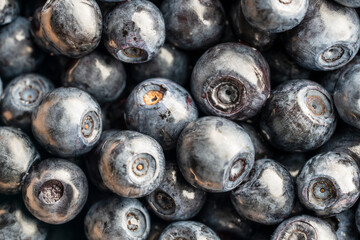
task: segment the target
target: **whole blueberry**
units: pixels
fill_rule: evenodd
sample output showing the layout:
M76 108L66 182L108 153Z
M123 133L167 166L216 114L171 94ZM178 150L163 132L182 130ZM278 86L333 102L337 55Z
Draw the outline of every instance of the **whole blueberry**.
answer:
M261 113L260 127L266 139L274 146L282 150L289 151L296 151L300 152L313 150L319 147L329 140L335 129L336 125L336 118L334 109L332 99L328 92L320 85L314 82L307 80L290 80L280 85L273 91L269 100Z
M319 218L314 217L306 215L300 215L302 216L297 216L286 220L279 225L276 229L271 238L271 240L305 239L328 240L337 240L336 234L333 228L326 221Z
M174 240L191 239L212 240L220 240L220 239L213 230L208 227L205 225L199 222L191 221L179 221L173 223L166 227L160 236L158 240Z
M38 219L47 223L54 224L62 224L71 220L79 213L85 204L88 194L88 184L87 179L83 171L75 164L66 160L52 158L54 159L49 159L43 160L33 165L25 179L22 189L22 195L26 208Z
M166 36L168 41L175 46L185 50L192 50L205 49L217 43L220 39L225 28L225 14L221 2L218 0L164 0L161 6L161 10L164 15L166 30Z
M13 21L19 14L20 10L19 1L17 0L2 0L1 4L0 5L0 26L3 25L7 24Z
M0 202L0 238L5 240L6 239L29 240L45 240L47 236L48 230L46 226L34 218L26 214L18 201L7 202Z
M33 110L38 106L42 99L44 95L51 91L54 87L52 83L46 78L41 75L37 74L24 74L17 77L10 82L6 87L2 96L1 101L1 117L4 123L11 126L20 128L26 130L31 129L31 118Z
M109 240L113 239L130 240L146 240L150 230L150 217L147 210L138 200L125 198L112 197L98 202L93 205L88 212L85 218L84 224L86 237L90 240Z
M175 148L179 136L182 130L191 122L198 118L198 110L190 94L182 87L174 82L167 79L155 78L142 82L133 89L127 100L126 104L125 117L126 123L129 129L138 131L154 138L158 141L165 150Z
M360 101L359 103L360 97L359 82L358 80L360 76L360 64L356 64L347 68L344 73L340 75L336 83L333 94L334 98L334 102L338 113L341 119L348 124L359 129L360 127L360 119L359 121L360 114Z
M139 83L145 80L152 78L165 78L173 81L183 86L187 82L189 70L188 68L189 60L187 54L183 52L168 44L164 44L160 49L158 54L151 60L149 62L140 64L133 64L129 66L130 74L133 80Z
M83 90L91 94L99 103L115 101L124 90L126 83L126 73L123 64L110 56L97 52L93 52L83 57L75 60L71 62L66 71L65 76L62 81L64 86L69 87L75 87Z
M165 170L165 160L163 152L160 145L152 138L143 134L133 131L120 131L109 135L101 147L100 158L98 166L101 177L106 187L115 193L123 197L138 198L149 194L159 186L163 178Z
M333 0L336 2L345 6L349 7L356 8L360 7L360 1L358 0Z
M252 26L246 21L242 11L241 4L242 0L233 0L230 12L231 21L234 32L237 37L241 40L246 42L257 49L264 50L270 48L273 44L277 36L276 34L260 30Z
M60 53L69 57L80 57L89 53L95 49L100 42L102 30L102 17L100 9L95 0L84 0L80 1L76 0L63 0L59 1L55 0L47 0L41 11L40 21L42 30L45 37L55 49L59 51Z
M119 4L110 12L106 16L104 23L104 44L107 49L115 58L128 63L140 63L149 61L151 59L157 54L164 43L165 39L165 25L163 17L159 9L152 3L146 0L132 0Z
M244 180L254 165L254 147L249 136L243 128L229 120L218 117L202 117L188 125L182 132L179 138L177 148L177 159L178 165L185 179L192 185L201 189L212 192L223 192L232 190Z
M358 231L357 230L356 224L354 224L355 220L355 212L351 209L344 211L330 218L324 219L326 220L332 225L334 230L336 231L337 239L340 240L355 240L359 239L360 235Z
M100 107L96 101L87 93L77 88L57 88L43 97L42 101L37 108L33 111L32 120L32 131L34 136L41 145L48 151L56 156L65 157L74 157L89 152L99 139L102 131L102 115Z
M240 184L237 188L232 191L231 199L234 207L240 215L248 219L262 224L271 225L279 223L289 216L294 206L295 198L295 192L292 178L288 171L283 166L272 160L267 159L256 160L253 169L246 181Z
M224 43L211 48L205 52L197 62L193 70L191 81L191 91L200 109L208 115L215 115L227 118L241 120L252 117L258 113L270 94L270 74L268 65L262 55L253 48L239 43Z
M269 32L273 33L284 32L293 28L300 24L300 23L304 18L308 8L309 0L242 0L241 3L242 11L246 20L254 27L263 31Z
M42 60L43 56L39 50L35 46L31 39L30 29L31 25L30 21L22 17L17 17L14 21L7 25L0 28L0 75L5 79L10 79L24 73L32 72L38 67Z
M186 182L177 166L175 162L167 162L165 171L164 178L160 185L146 198L148 204L150 208L156 215L162 219L170 221L179 220L186 220L192 218L200 211L206 200L206 193L199 189L195 188Z
M304 19L300 25L289 31L284 39L286 49L290 55L295 59L298 64L306 68L318 71L325 71L337 69L345 65L353 59L358 51L360 46L360 23L358 15L354 9L348 8L327 0L309 0L309 5L308 10Z
M20 192L22 183L24 178L27 174L31 166L35 161L39 160L40 157L33 144L27 135L21 131L17 129L10 127L0 127L0 193L5 194L15 194Z
M355 160L345 153L333 151L317 155L308 160L298 176L296 181L299 200L307 208L315 212L317 215L324 216L334 215L348 209L353 206L359 197L360 181L360 170Z

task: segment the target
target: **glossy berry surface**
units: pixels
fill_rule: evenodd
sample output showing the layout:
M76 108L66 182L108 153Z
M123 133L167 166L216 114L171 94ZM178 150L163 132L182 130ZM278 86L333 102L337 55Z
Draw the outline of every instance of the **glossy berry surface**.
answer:
M37 218L44 222L52 224L62 224L71 220L81 211L87 199L88 193L88 184L87 179L83 171L75 164L67 160L51 158L49 159L43 160L33 165L25 179L22 191L23 200L27 209Z
M146 240L150 230L150 217L147 210L138 200L114 197L112 197L105 200L99 201L92 206L88 212L85 218L84 224L86 237L90 240L96 240L100 239L105 240L115 239L130 240L136 239L139 240Z
M191 123L184 129L179 138L177 148L177 159L178 165L183 175L188 182L194 186L210 192L224 192L232 190L244 180L252 168L254 163L254 147L249 136L242 127L229 120L218 117L203 117Z
M107 50L117 59L129 63L139 63L146 62L153 58L157 54L164 43L165 39L165 25L163 17L159 9L151 2L144 0L131 0L118 5L106 15L104 22L104 43Z
M336 125L336 117L332 99L328 92L320 85L314 82L307 80L295 80L288 81L278 86L273 92L261 114L260 126L264 136L272 145L282 150L289 151L295 151L300 152L312 150L319 147L329 140L335 129Z
M11 22L19 15L20 9L20 5L18 0L3 0L0 6L0 26L3 25L7 24Z
M162 233L159 238L159 240L163 240L186 239L194 239L215 240L220 240L220 239L212 229L201 223L193 221L179 221L169 225Z
M262 55L255 49L239 43L224 43L211 48L205 52L197 62L194 68L191 79L191 91L200 109L207 114L219 116L232 119L243 120L252 117L258 113L270 94L270 74L268 65Z
M321 216L325 216L334 215L348 209L353 206L359 197L360 179L360 172L356 161L347 154L340 152L329 152L317 155L310 159L305 165L298 176L296 181L298 194L299 199L304 206Z

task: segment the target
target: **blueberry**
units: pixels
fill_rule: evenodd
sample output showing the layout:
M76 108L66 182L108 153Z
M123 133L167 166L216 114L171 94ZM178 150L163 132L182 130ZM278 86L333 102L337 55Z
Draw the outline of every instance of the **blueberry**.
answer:
M307 208L315 212L317 215L324 216L334 215L348 209L353 206L359 197L360 181L360 170L355 160L345 153L341 152L326 152L328 153L319 154L308 160L298 176L296 181L299 200Z
M2 78L6 79L10 79L19 75L23 73L28 73L33 71L37 69L43 58L42 54L35 46L31 40L31 36L30 32L31 24L28 20L22 17L18 17L11 23L7 25L0 28L0 74Z
M87 199L88 193L88 185L87 178L79 166L67 160L52 158L54 159L49 159L43 160L33 165L25 179L22 191L23 200L27 209L38 219L47 223L54 224L61 224L72 220L82 209Z
M295 196L295 192L293 182L290 174L283 166L272 160L267 159L256 160L253 169L246 181L240 184L237 188L232 191L231 199L234 206L238 213L248 219L262 224L271 225L279 223L289 216L294 206Z
M249 173L253 166L254 162L254 147L249 136L243 128L234 123L229 120L218 117L202 117L188 125L182 132L179 138L177 148L177 161L180 169L186 180L194 186L210 192L223 192L232 190L242 182Z
M134 88L127 99L125 114L126 123L129 129L138 131L154 138L158 141L165 150L175 148L177 140L181 132L186 126L188 124L198 118L198 110L190 94L181 86L167 79L153 78L141 83Z
M168 41L175 46L185 50L190 50L205 49L219 42L225 28L225 15L223 7L219 0L164 0L161 6L161 10L164 15L166 30L166 36Z
M3 0L0 6L0 26L3 25L7 24L13 21L19 14L20 10L19 1L17 0Z
M80 57L89 53L95 49L100 42L102 30L102 17L100 9L95 0L84 0L80 1L76 0L47 0L41 11L40 21L42 30L45 37L56 50L69 57Z
M357 207L355 215L355 220L356 226L359 232L360 232L360 203Z
M0 193L7 194L15 194L20 192L23 179L27 174L28 170L35 161L39 160L40 157L33 144L27 135L21 131L17 129L10 127L0 127L0 164L1 168L0 173Z
M86 237L90 240L96 240L100 239L105 240L116 239L127 240L131 240L135 239L140 240L146 240L150 230L150 217L147 210L138 200L134 199L112 197L98 202L93 205L88 212L85 218L84 224Z
M242 12L241 5L242 0L233 0L232 3L230 15L231 19L232 26L235 34L239 39L244 41L248 43L252 46L260 50L264 50L271 47L275 41L277 34L263 31L253 27L246 21Z
M356 8L360 7L360 1L358 0L333 0L336 2L345 6L349 7Z
M195 188L186 182L176 164L172 162L168 162L166 166L164 178L160 185L146 198L148 204L150 208L156 215L162 219L170 221L179 220L186 220L192 218L200 211L206 200L206 194L201 190Z
M359 84L358 80L360 75L360 64L354 64L353 66L347 67L345 71L339 77L336 83L333 94L334 98L334 102L338 113L341 119L348 124L359 129L360 127L360 122L359 118L360 114L360 104L357 102L360 100L359 89Z
M191 239L212 240L220 240L220 239L212 229L201 223L193 221L179 221L171 224L167 227L165 229L162 233L159 238L159 240L176 240Z
M133 64L129 66L130 74L133 80L139 83L145 80L152 78L165 78L173 81L181 85L185 85L187 80L189 71L188 67L189 61L187 54L183 52L168 44L164 44L160 49L158 54L150 61L146 63L138 64Z
M131 63L139 63L146 62L153 58L157 54L164 43L165 39L165 25L163 17L159 9L151 2L144 0L131 0L118 5L110 12L107 15L104 22L104 44L108 51L116 58L124 62Z
M41 145L48 151L56 156L65 157L75 157L90 151L99 139L102 131L102 114L98 104L88 93L76 88L57 88L43 97L42 101L37 108L33 111L32 120L32 129L34 136Z
M42 98L46 94L54 88L53 84L46 78L41 75L37 74L25 74L17 77L10 82L6 87L2 96L1 105L1 117L4 123L11 126L20 128L24 130L28 130L31 129L31 118L33 110L38 106Z
M356 228L356 224L354 224L355 220L355 215L353 210L349 209L334 216L330 218L326 219L330 225L332 225L334 230L336 231L337 239L340 240L355 240L359 239L360 236Z
M241 5L242 11L246 20L254 27L263 31L269 32L273 33L284 32L293 28L300 24L300 23L304 18L308 8L309 0L242 0Z
M72 61L70 65L67 69L63 81L63 85L67 87L75 87L83 90L89 93L100 103L113 101L117 99L124 90L126 83L126 73L123 64L110 56L102 54L99 52L93 52L93 53Z
M319 218L314 217L306 215L301 215L288 219L280 224L276 229L271 238L271 240L281 240L300 239L333 240L337 240L336 234L331 226L325 221Z
M328 0L309 0L309 5L308 10L304 19L300 25L289 31L284 39L286 49L291 56L295 59L298 64L306 68L318 71L325 71L337 69L345 65L353 59L358 51L360 46L360 24L358 15L354 9L344 7Z
M296 151L300 152L312 150L317 148L324 144L330 138L334 131L336 126L336 119L332 99L328 92L320 85L314 82L307 80L291 80L280 85L273 91L269 100L261 113L260 126L265 137L272 145L282 150L289 151Z
M101 147L100 158L98 165L100 174L105 186L115 193L123 197L138 198L149 194L159 186L163 178L165 169L165 160L163 152L160 145L152 138L140 133L132 131L120 131L116 133L110 133Z
M191 91L200 109L209 115L215 115L232 119L242 120L252 117L258 113L270 94L270 75L268 65L262 55L255 49L239 43L224 43L211 48L205 52L197 62L194 68L191 79Z
M46 226L37 220L32 217L28 216L24 211L18 201L13 202L0 202L0 235L1 239L6 239L29 240L45 240L47 236L48 230Z

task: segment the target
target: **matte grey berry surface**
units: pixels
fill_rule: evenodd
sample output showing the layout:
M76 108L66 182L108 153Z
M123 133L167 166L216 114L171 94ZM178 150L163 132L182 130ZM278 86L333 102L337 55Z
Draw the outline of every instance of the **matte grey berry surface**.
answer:
M116 133L110 134L101 147L100 158L98 165L100 174L105 186L115 193L123 197L138 198L149 194L159 186L163 178L165 170L165 160L161 145L152 138L143 134L133 131L119 131Z
M20 130L10 127L0 127L0 193L5 194L15 194L20 192L22 183L24 178L28 173L31 166L35 161L39 160L40 157L29 137L24 133Z
M31 118L33 110L38 106L44 96L54 88L53 84L46 78L41 75L37 74L23 74L10 81L6 87L2 96L0 105L1 107L1 117L3 122L7 125L20 128L26 130L31 129Z
M183 86L187 82L189 73L189 58L187 54L177 49L173 46L169 44L164 44L160 49L158 54L154 58L148 62L139 64L135 64L129 65L129 69L132 79L139 83L145 80L152 78L165 78L175 82Z
M26 214L18 201L12 202L5 202L0 202L0 239L33 240L45 240L48 234L48 230L46 226L34 218Z
M125 113L126 124L128 128L148 135L154 138L160 143L164 150L172 149L176 147L177 140L182 130L191 122L198 118L198 110L190 94L181 86L167 79L155 78L142 82L135 87L127 99Z
M97 52L93 52L83 57L75 60L71 62L66 71L65 76L62 81L64 86L69 87L75 87L83 90L91 94L99 103L115 101L124 90L126 85L126 73L123 64L110 56Z
M2 0L2 2L0 4L0 26L3 25L7 24L11 22L19 15L20 9L19 1L17 0Z
M194 186L210 192L224 192L232 190L242 182L249 173L253 166L255 153L253 145L249 136L243 128L229 120L218 117L202 117L188 125L182 132L179 138L177 148L177 159L178 165L183 175L188 182Z
M96 101L87 93L77 88L57 88L45 96L38 107L33 111L32 120L32 132L37 141L48 151L56 156L65 157L74 157L89 152L99 139L102 131L102 115L100 107Z
M112 197L98 202L93 205L88 212L85 218L84 224L86 237L90 240L110 240L114 239L127 240L146 240L150 230L150 217L147 210L138 200L125 198Z
M161 5L161 10L164 16L166 28L166 37L169 42L175 46L185 50L192 50L205 49L215 44L217 44L221 37L225 28L225 14L221 2L218 0L164 0Z
M356 224L354 224L355 220L355 213L352 208L348 210L344 211L330 218L324 219L326 220L331 224L336 232L336 233L338 240L355 240L359 239L360 235L357 229Z
M205 225L199 222L191 221L179 221L171 224L167 227L166 227L162 233L159 238L159 240L166 240L187 239L191 239L212 240L220 240L220 239L213 230L208 227Z
M289 216L294 206L295 196L295 192L293 182L290 174L283 166L272 160L267 159L256 160L253 169L246 180L235 189L232 192L231 199L233 205L239 214L250 220L263 224L270 225L279 223Z
M262 55L255 49L243 44L237 43L224 43L211 48L205 52L197 62L193 70L191 80L191 92L197 104L202 111L209 115L215 115L232 119L243 120L252 117L258 113L270 94L270 74L268 65Z
M360 181L360 170L355 160L345 153L339 152L329 152L317 155L310 159L305 165L298 176L296 181L299 200L307 208L315 212L317 215L324 216L334 215L346 210L353 206L359 197Z
M314 217L306 215L300 215L302 216L297 216L284 221L277 227L270 240L298 239L334 240L338 240L336 234L333 228L326 221L319 218Z
M299 65L312 70L321 71L333 70L342 67L353 59L358 51L360 46L360 23L359 18L355 10L350 8L345 7L331 1L325 0L309 0L309 5L308 10L304 19L300 25L289 31L284 39L287 52L294 58Z
M292 80L279 85L272 93L266 105L261 112L260 128L265 138L274 146L285 151L293 151L302 152L312 150L319 147L329 140L335 129L336 125L336 117L332 99L328 92L320 85L312 81L306 80Z
M36 47L32 41L30 32L31 24L26 18L22 17L18 17L11 23L0 28L0 74L2 78L6 79L10 79L24 73L28 73L34 71L38 67L42 60L43 56L41 52Z
M355 221L356 225L358 231L360 232L360 204L359 204L356 209L355 217Z
M206 193L199 189L195 188L186 182L177 166L175 162L168 162L166 165L164 177L161 183L146 199L151 211L153 212L162 219L170 221L179 220L186 220L192 218L200 211L206 200Z
M151 59L157 54L164 43L165 39L165 25L163 17L159 9L151 2L144 0L131 0L118 5L106 15L104 22L104 43L107 50L117 59L129 63L140 63L149 61Z
M342 5L349 7L356 8L360 7L360 1L358 0L333 0L336 2Z
M43 7L41 11L40 21L42 30L45 37L55 49L59 51L60 53L69 57L80 57L89 53L95 49L100 42L102 30L102 17L100 9L95 0L84 0L80 1L76 0L64 0L60 1L48 0Z
M71 220L78 214L79 214L86 202L88 194L88 184L87 179L83 171L75 164L67 160L51 158L49 159L43 160L33 165L25 179L22 189L22 195L26 208L38 219L47 223L54 224L62 224Z

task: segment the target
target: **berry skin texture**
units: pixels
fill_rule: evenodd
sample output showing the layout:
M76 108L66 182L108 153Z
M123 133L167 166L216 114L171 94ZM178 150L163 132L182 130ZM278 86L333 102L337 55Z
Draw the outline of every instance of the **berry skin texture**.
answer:
M150 136L156 139L160 143L164 150L167 150L175 148L179 136L182 130L191 122L198 118L198 110L190 94L181 86L167 79L155 78L146 80L135 87L127 99L125 113L125 118L128 129L137 131Z
M153 58L159 51L165 41L165 25L163 17L159 9L151 2L144 0L132 0L120 4L107 14L104 21L104 44L108 51L118 60L129 63L139 63L146 62Z
M159 186L163 178L165 169L165 158L160 145L152 138L143 134L133 131L119 131L116 133L109 133L109 134L101 147L100 158L98 166L101 177L106 187L115 193L123 197L133 198L137 198L145 196L149 194Z
M237 43L224 43L211 48L205 52L197 62L194 68L191 79L191 92L197 104L202 111L208 115L214 115L231 119L242 120L255 116L260 110L270 94L270 74L268 65L262 55L255 49L243 44Z
M182 132L179 138L177 148L177 159L178 165L183 175L188 182L195 187L211 192L224 192L232 190L244 180L254 165L254 147L249 136L243 128L229 120L218 117L202 117L188 125Z
M272 160L268 159L263 159L255 161L254 167L247 180L234 189L231 196L232 204L240 215L248 219L262 224L271 225L279 223L288 217L293 209L295 200L295 192L293 182L290 174L283 166Z
M99 139L102 131L102 115L100 107L96 101L87 93L77 88L57 88L45 96L38 107L33 111L32 120L32 132L37 141L48 151L52 154L64 158L77 156L89 152Z
M301 203L307 208L313 211L320 216L331 216L342 212L352 207L359 198L360 191L360 171L355 160L345 153L339 152L329 152L317 155L307 161L296 180L298 197Z
M314 217L306 215L300 215L302 216L297 216L286 220L279 225L276 229L271 238L271 240L282 240L299 239L334 240L338 239L333 229L326 221L319 218Z
M31 168L28 175L25 179L22 189L22 196L26 207L35 217L44 222L52 224L63 224L73 219L78 214L79 214L86 202L88 194L88 184L87 179L83 171L75 164L66 160L53 158L40 161Z
M360 7L360 0L334 0L334 1L347 7L357 8Z
M166 168L164 178L159 187L146 197L147 202L151 211L155 213L160 218L168 221L185 220L192 218L200 211L206 200L206 193L199 189L195 188L186 182L174 161L166 163Z
M261 112L260 128L265 138L275 147L281 150L295 152L303 152L313 150L319 147L329 140L333 133L336 127L336 117L332 99L328 92L320 85L314 82L307 80L291 80L279 85L272 93L266 105Z
M85 218L84 224L86 237L90 240L110 240L114 239L129 240L146 240L150 230L150 217L147 210L138 200L125 198L112 197L98 202L93 205L88 212Z
M20 192L22 183L24 178L28 173L29 169L34 162L40 159L40 157L29 137L24 133L20 130L10 127L0 127L0 167L1 165L0 174L0 193L5 194L16 194Z
M171 224L167 227L166 227L162 233L159 238L159 240L171 240L180 239L178 240L186 239L190 239L213 240L220 240L220 239L212 229L201 223L193 221L179 221Z
M0 6L0 26L3 25L5 25L11 23L19 14L20 10L19 1L17 0L2 0L2 2Z

